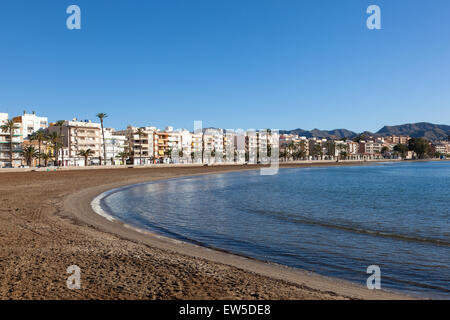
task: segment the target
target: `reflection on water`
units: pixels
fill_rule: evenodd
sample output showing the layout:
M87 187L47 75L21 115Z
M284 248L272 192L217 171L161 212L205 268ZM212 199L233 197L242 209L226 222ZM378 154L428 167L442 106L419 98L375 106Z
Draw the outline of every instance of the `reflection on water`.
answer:
M382 287L394 289L429 297L450 298L450 215L449 202L450 164L443 162L386 164L360 167L341 167L284 169L274 176L261 176L258 171L221 174L143 184L120 190L105 197L101 205L114 216L131 224L168 236L226 250L264 260L271 261L365 284L367 278L366 269L368 265L380 265L382 275Z

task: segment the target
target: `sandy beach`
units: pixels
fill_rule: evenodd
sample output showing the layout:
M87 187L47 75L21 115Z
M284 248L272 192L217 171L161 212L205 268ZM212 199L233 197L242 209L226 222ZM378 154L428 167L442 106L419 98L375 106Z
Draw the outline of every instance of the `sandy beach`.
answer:
M371 291L363 286L298 270L245 258L219 251L208 249L147 233L139 232L119 222L111 222L96 214L91 207L91 201L104 191L121 186L148 181L186 176L255 169L256 166L211 166L207 167L175 167L57 171L47 172L0 172L0 179L0 267L0 299L321 299L404 299L409 297L384 291ZM81 290L69 290L66 285L66 267L77 264L81 269ZM309 163L288 166L311 166ZM323 165L337 165L328 163Z

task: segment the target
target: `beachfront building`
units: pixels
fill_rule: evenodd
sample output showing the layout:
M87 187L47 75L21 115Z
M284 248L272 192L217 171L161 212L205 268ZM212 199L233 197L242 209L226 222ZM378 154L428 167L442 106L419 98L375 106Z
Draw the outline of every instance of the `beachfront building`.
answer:
M248 160L248 163L255 164L257 163L258 159L259 139L258 134L256 130L251 129L246 132L245 141L245 151L246 155L245 156L247 162Z
M203 163L219 163L223 162L223 154L224 156L223 147L223 129L209 128L204 130L203 137Z
M442 155L450 155L450 143L449 143L445 141L440 141L432 144L432 149L433 153L438 153Z
M359 151L359 143L349 140L346 141L347 147L347 159L350 160L360 160L361 158Z
M120 156L120 154L126 151L127 145L127 138L125 135L119 134L112 128L105 128L104 131L105 138L106 160L107 165L124 165L127 163L123 163L122 159Z
M35 112L28 114L24 110L23 115L19 116L13 118L13 121L20 124L21 128L22 141L30 140L32 134L38 131L45 131L48 127L48 117L41 117L37 116Z
M234 162L236 153L236 144L235 146L236 133L232 130L225 130L223 136L223 142L224 162L230 163Z
M181 163L192 163L193 159L193 133L192 133L187 130L182 130L180 131L181 139L181 151L183 156L180 160Z
M160 131L158 130L153 132L153 156L155 160L155 163L169 163L170 161L170 155L171 151L169 147L169 133L165 131ZM175 138L173 134L171 138ZM174 143L171 144L174 145Z
M0 129L0 168L5 167L17 167L22 165L22 158L20 154L22 150L21 146L23 141L22 138L22 129L20 123L15 123L12 138L9 132L4 132ZM0 113L0 126L5 124L9 119L9 115L6 113ZM10 158L11 151L13 160L11 164ZM13 144L12 151L10 145L11 140Z
M326 144L327 140L314 137L309 139L308 140L309 159L314 160L323 160L324 157L327 153L327 148Z
M59 156L57 165L70 166L85 166L85 159L79 155L79 152L89 149L93 151L93 153L89 158L88 165L97 165L101 164L103 155L103 141L100 123L94 123L89 120L80 121L76 118L70 120L66 120L61 127L52 122L49 127L49 132L53 132L62 133L61 141L62 141L63 148L67 148L67 154L64 158Z
M196 164L202 163L203 159L203 132L200 130L196 130L192 135L192 153L193 163L198 163Z
M37 141L32 139L33 134L37 133L39 131L45 132L48 127L48 117L38 117L34 111L30 114L27 114L25 110L22 115L13 118L14 122L20 125L21 130L20 131L22 143L22 149L31 146L38 150L41 154L45 152L47 147L45 141L41 141L41 144ZM38 158L33 158L31 165L36 167L40 162Z
M168 148L170 152L170 156L169 163L192 163L192 154L193 146L192 148L193 140L193 134L187 130L183 129L179 129L174 131L172 127L165 128L168 133Z
M129 163L136 165L141 165L150 164L154 163L154 133L158 128L150 126L137 128L139 127L128 126L126 130L116 131L116 134L125 136L127 141L126 143L128 147L129 159ZM137 132L141 131L140 136Z
M359 143L359 151L362 157L362 159L368 160L373 159L378 159L382 158L381 153L383 146L385 145L384 140L379 139L375 141L371 140L361 140Z

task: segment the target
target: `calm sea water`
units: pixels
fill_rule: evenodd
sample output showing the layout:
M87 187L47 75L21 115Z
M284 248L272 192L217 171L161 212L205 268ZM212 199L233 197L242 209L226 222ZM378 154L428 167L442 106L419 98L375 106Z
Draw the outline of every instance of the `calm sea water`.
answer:
M450 299L450 162L427 162L423 163L390 163L367 166L315 168L281 169L277 176L261 176L258 171L231 173L163 181L122 188L103 198L102 205L111 215L138 227L171 237L222 249L263 260L309 270L320 274L342 278L365 285L367 277L366 270L369 265L380 265L382 287L425 297Z

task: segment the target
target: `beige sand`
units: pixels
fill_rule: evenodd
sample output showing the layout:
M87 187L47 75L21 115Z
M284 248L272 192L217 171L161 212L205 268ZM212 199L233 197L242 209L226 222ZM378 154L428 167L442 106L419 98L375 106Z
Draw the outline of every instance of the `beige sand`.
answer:
M158 179L241 170L255 169L248 166L152 168L85 170L50 172L24 172L0 173L0 267L0 298L5 299L407 299L407 296L381 291L371 291L364 287L347 282L273 264L266 263L192 245L128 228L119 222L111 222L93 212L90 203L100 193L119 186ZM74 263L82 269L81 290L68 290L66 284L66 268Z

